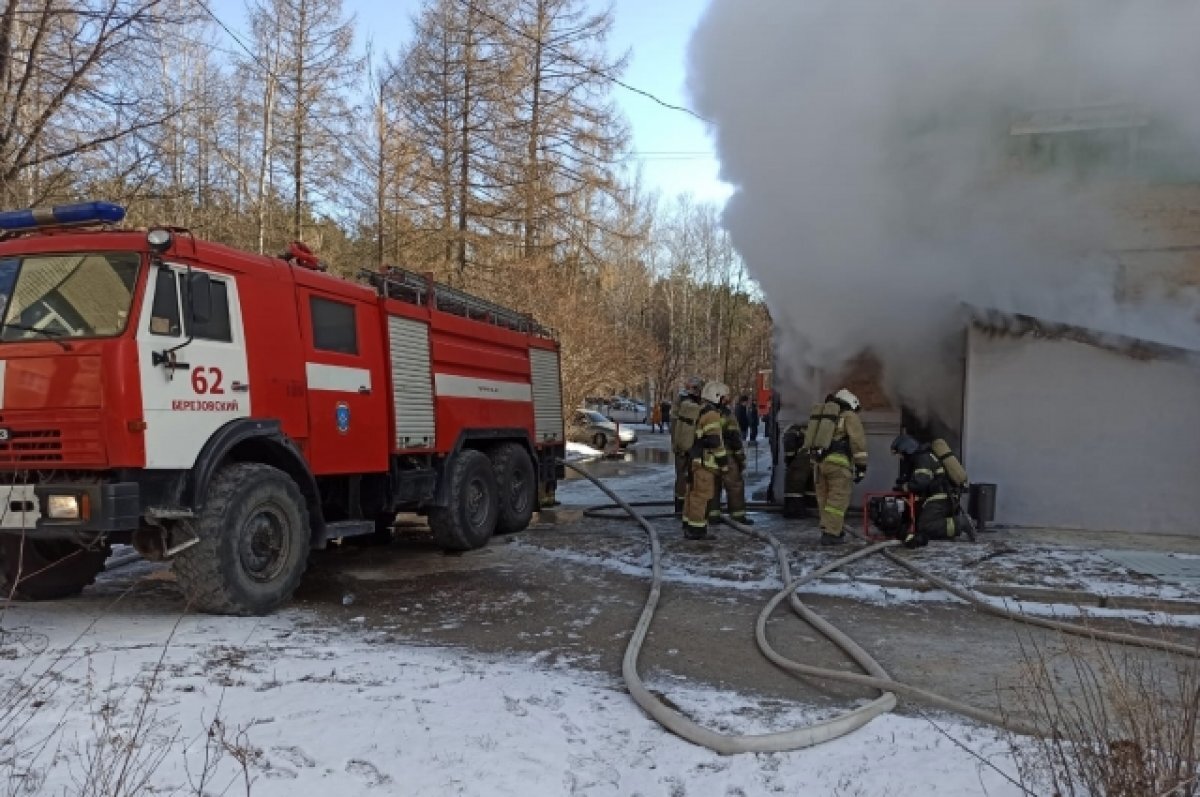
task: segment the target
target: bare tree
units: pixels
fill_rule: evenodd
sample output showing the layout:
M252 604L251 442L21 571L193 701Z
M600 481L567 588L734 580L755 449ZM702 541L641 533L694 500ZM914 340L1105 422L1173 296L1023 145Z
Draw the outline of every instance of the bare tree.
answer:
M521 252L528 258L546 254L563 241L572 214L583 213L585 218L602 198L617 199L622 192L615 169L628 142L628 128L609 98L610 81L624 70L627 57L609 58L605 47L613 22L612 7L593 12L583 0L517 0L510 21L498 20L508 41L517 92L512 95L514 187L512 200L521 229Z
M330 198L334 192L329 189L339 183L345 162L344 144L348 111L345 96L363 62L352 56L354 21L343 14L341 0L255 0L248 10L257 43L273 55L265 64L262 56L257 57L267 91L264 95L264 131L274 123L270 118L276 111L283 128L287 156L281 166L291 183L291 236L303 239L304 227L314 199Z
M46 185L56 185L72 160L101 146L159 126L178 109L164 108L122 76L147 65L153 43L179 21L167 15L163 0L6 0L0 8L0 191L5 201L36 201L47 193Z
M433 267L465 283L469 266L502 260L509 232L502 228L503 192L508 188L503 173L503 137L512 124L505 114L511 93L509 53L502 48L501 23L508 0L486 3L482 0L427 0L416 20L416 33L402 57L404 96L403 119L416 147L424 153L415 174L415 194L421 198L420 225L441 249Z

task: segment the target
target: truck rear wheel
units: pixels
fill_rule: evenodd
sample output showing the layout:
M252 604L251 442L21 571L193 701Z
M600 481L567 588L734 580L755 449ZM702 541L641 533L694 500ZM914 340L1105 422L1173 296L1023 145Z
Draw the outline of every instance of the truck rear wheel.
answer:
M93 582L97 574L101 572L108 555L108 546L88 549L67 541L22 539L19 535L4 535L0 541L0 597L32 601L59 599L76 595Z
M519 532L528 527L535 509L536 499L536 477L533 464L525 448L515 443L504 443L491 451L491 462L498 486L498 514L495 533L504 534Z
M495 531L498 513L498 488L491 462L486 455L476 450L464 449L453 455L447 464L444 476L447 480L447 506L430 509L429 524L436 540L445 550L462 551L484 547Z
M179 554L174 561L175 574L191 608L216 614L263 615L275 610L291 597L305 571L310 545L311 528L305 500L294 480L278 469L258 463L234 463L223 468L213 479L199 516L188 523L199 541Z

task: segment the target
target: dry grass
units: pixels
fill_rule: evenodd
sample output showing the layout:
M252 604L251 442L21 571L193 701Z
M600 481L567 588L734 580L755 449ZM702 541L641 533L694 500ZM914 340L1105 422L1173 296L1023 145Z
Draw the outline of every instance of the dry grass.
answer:
M202 729L189 735L175 718L163 718L156 707L167 675L166 660L181 619L180 615L156 657L137 677L122 682L114 671L100 679L92 665L92 649L82 641L95 625L95 620L60 650L48 650L47 639L33 632L0 631L0 657L26 660L23 668L0 689L0 797L21 797L44 794L52 780L59 782L57 794L85 797L132 797L149 793L183 795L237 794L252 795L252 767L263 755L251 744L245 727L231 727L222 720L219 700L212 719L202 723ZM182 758L187 784L165 790L157 777L164 766ZM198 766L188 759L189 751L202 745Z
M1061 638L1061 649L1053 651L1036 644L1022 644L1023 683L1015 691L1015 703L1009 707L1034 720L1043 731L1039 739L1010 735L1010 748L1017 765L1021 785L1028 794L1058 797L1195 797L1200 794L1200 660L1072 638Z

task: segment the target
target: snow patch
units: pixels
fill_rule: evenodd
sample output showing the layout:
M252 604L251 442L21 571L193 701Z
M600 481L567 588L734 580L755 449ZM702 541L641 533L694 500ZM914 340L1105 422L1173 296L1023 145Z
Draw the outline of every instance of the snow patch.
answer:
M39 654L9 646L0 673L8 683L30 683L45 673L35 694L44 702L21 733L26 739L53 738L40 756L32 747L19 761L36 793L74 793L83 774L81 754L96 737L96 719L107 711L118 729L133 727L139 697L152 687L152 723L147 747L164 756L146 784L154 791L188 790L203 769L208 731L218 712L225 732L248 752L248 772L255 797L295 797L320 794L357 795L403 793L478 795L644 794L835 793L851 784L863 794L926 795L930 793L1016 795L1017 791L972 755L953 746L926 721L890 715L845 738L816 748L789 753L723 757L682 741L647 718L627 696L618 680L545 663L543 657L490 657L459 650L397 646L349 629L313 627L311 617L290 611L265 620L184 616L104 618L95 626L38 609L10 610L6 622L42 629L48 646ZM820 718L824 710L699 686L683 679L658 679L653 684L695 719L732 732L765 732ZM991 732L947 720L938 724L981 756L1011 772L1004 741ZM227 754L207 780L211 792L240 791L242 771ZM881 755L903 761L907 779L879 761Z

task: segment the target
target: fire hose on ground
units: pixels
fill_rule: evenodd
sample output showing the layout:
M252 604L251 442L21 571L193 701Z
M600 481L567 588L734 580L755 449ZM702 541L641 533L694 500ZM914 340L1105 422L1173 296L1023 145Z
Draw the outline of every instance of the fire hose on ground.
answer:
M879 663L848 636L802 603L796 593L801 587L851 563L877 553L962 600L974 609L1013 621L1097 640L1200 658L1200 649L1165 640L1034 617L994 605L973 591L953 583L895 555L890 549L900 544L892 540L867 545L793 580L787 554L778 538L768 532L741 524L724 515L722 521L737 531L766 541L774 549L784 587L762 608L756 623L755 639L764 656L785 671L804 677L827 679L878 690L881 694L870 702L836 717L786 731L745 735L719 733L697 723L666 704L647 689L639 676L637 662L661 594L661 551L657 530L636 507L667 506L671 502L626 502L599 479L573 463L563 463L602 490L615 503L585 510L587 516L615 519L604 512L619 508L649 535L652 563L651 588L622 661L622 674L632 698L649 716L680 737L724 755L748 752L779 752L809 747L844 736L896 707L898 695L1023 735L1041 735L1037 727L892 679ZM781 655L769 642L766 626L771 615L785 599L800 618L847 654L865 672L855 673L803 664Z

